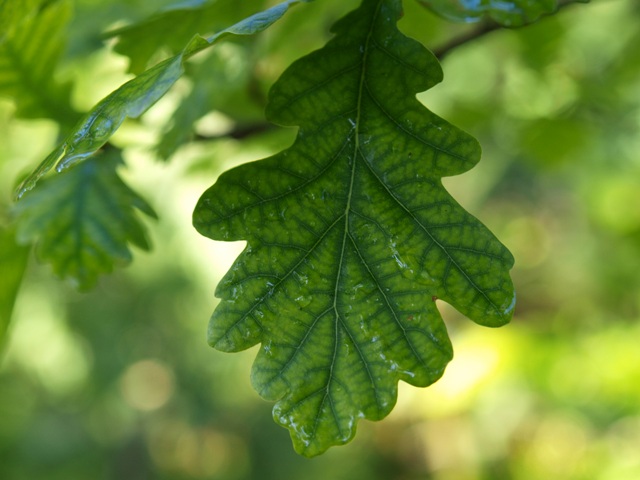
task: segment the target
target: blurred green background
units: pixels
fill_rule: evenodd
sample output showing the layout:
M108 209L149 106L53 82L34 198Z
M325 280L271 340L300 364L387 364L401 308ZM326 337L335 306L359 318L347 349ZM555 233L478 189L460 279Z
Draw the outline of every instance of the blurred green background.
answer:
M215 306L214 287L243 245L215 243L198 236L189 223L196 200L224 169L286 148L295 131L265 128L261 113L269 86L292 60L320 46L330 36L329 25L358 2L325 0L297 7L269 31L248 41L230 42L195 60L189 75L139 121L127 121L112 142L123 150L126 163L120 173L159 213L159 221L145 220L155 249L150 253L136 251L133 265L102 279L94 291L82 295L30 257L0 360L0 478L9 480L58 479L329 479L458 480L531 479L638 480L640 471L640 4L635 0L595 0L589 5L575 5L524 29L496 31L452 50L443 60L444 83L418 96L427 107L478 138L485 152L478 168L445 182L454 197L489 226L517 257L513 275L519 299L512 324L496 330L476 326L440 302L456 353L442 380L427 390L401 385L396 410L381 423L361 422L355 441L310 460L294 454L286 431L272 423L269 403L261 400L248 383L253 351L224 355L206 346L207 319ZM73 79L73 109L83 112L129 77L128 60L101 32L139 20L168 2L74 0L65 53L53 75L61 82ZM10 95L0 99L0 221L9 226L11 195L16 183L53 148L65 126L44 118L21 118ZM412 1L406 0L401 29L433 49L476 27L448 24ZM196 140L177 148L188 134L170 126L196 120ZM172 45L155 45L149 61L156 62ZM172 114L187 99L211 113L184 109ZM2 258L5 278L10 259Z

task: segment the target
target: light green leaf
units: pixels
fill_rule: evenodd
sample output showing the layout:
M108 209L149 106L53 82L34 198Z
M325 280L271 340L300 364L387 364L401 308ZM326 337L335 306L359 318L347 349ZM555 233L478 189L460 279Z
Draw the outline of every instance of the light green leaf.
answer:
M179 52L195 33L204 35L218 31L249 15L264 4L264 1L240 2L233 0L204 0L202 1L182 2L168 7L146 20L107 33L107 37L118 37L118 42L115 47L116 51L130 58L129 71L140 74L154 54L162 48L167 48L174 53Z
M103 158L96 157L61 175L46 179L40 188L26 196L13 208L17 218L17 238L22 243L37 242L36 251L40 260L50 263L55 273L64 278L70 278L82 291L92 287L100 274L112 272L114 266L127 265L131 260L130 243L145 250L149 249L145 231L134 209L138 209L155 218L153 210L136 194L125 185L116 173L116 168L121 161L117 153L112 151L104 154Z
M24 0L20 1L10 0L0 0L0 44L4 41L5 37L9 34L23 22L29 13L33 12L35 8L42 0Z
M16 194L17 198L23 197L24 193L33 188L40 178L55 166L60 171L92 155L102 147L120 126L126 117L136 118L141 115L166 93L180 77L184 71L184 63L188 58L230 36L252 35L265 29L282 17L292 5L311 0L288 0L264 11L251 16L226 29L206 38L199 35L194 36L181 53L162 62L117 89L96 105L76 126L63 143L54 150L19 187Z
M456 203L442 185L440 178L465 172L478 162L481 150L474 139L424 108L414 96L443 79L438 61L418 43L403 36L395 26L401 14L400 0L364 0L361 7L334 25L335 38L323 48L294 63L271 89L267 115L276 124L301 127L292 147L272 157L227 171L200 199L194 213L194 224L200 233L218 241L247 240L248 245L215 290L221 300L210 321L209 343L221 351L238 351L262 343L252 370L252 384L264 398L276 401L273 412L276 422L289 429L297 451L309 457L351 440L360 418L379 420L386 416L395 404L399 379L423 388L439 379L452 356L451 344L434 300L440 297L479 324L496 327L505 324L512 316L515 298L509 274L513 257L488 229Z
M70 88L68 84L62 85L53 81L53 74L64 48L66 27L71 15L71 6L68 0L59 0L40 8L32 4L33 11L26 13L26 5L21 9L14 7L5 7L12 15L16 23L6 34L0 44L0 96L7 97L13 100L16 106L16 115L27 118L37 118L44 117L71 124L77 120L77 114L72 108L70 102Z
M585 3L590 0L478 0L474 1L462 0L417 0L422 4L446 19L455 22L476 22L487 16L501 25L509 27L518 27L534 22L544 15L555 13L561 4L574 3Z
M2 267L2 272L0 275L0 348L1 348L11 317L15 300L20 286L27 263L29 247L21 246L15 243L15 232L11 229L0 226L0 264Z

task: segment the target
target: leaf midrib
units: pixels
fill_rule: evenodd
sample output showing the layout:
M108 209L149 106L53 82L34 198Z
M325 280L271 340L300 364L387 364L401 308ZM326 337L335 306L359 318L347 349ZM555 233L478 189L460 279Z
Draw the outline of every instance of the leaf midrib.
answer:
M340 431L340 425L331 401L331 387L334 375L334 369L338 352L339 340L339 327L342 322L337 302L338 296L342 282L346 248L348 241L351 236L349 228L351 206L358 154L360 150L360 138L359 131L361 120L363 95L366 85L367 62L373 33L381 5L383 0L378 0L363 47L358 95L356 110L356 116L353 127L354 141L354 147L351 165L351 176L347 200L343 216L345 221L341 253L338 265L334 291L333 308L335 316L334 329L335 335L333 356L329 370L329 377L326 384L324 397L314 423L312 436L315 436L321 412L327 399L331 402L331 408L336 425ZM375 392L375 384L371 378L373 386ZM344 331L350 336L348 330ZM370 372L367 368L370 377Z

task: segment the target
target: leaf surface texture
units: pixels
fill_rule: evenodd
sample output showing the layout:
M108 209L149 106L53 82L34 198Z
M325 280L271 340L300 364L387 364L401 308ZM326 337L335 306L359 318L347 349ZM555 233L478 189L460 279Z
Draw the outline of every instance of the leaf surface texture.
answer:
M275 401L274 420L289 429L297 451L310 457L353 438L359 418L378 420L386 416L395 404L399 379L420 387L437 381L452 356L452 347L434 299L441 298L481 325L500 326L511 319L515 298L509 274L513 257L485 226L459 206L442 186L441 177L459 174L475 166L481 154L476 140L430 112L414 96L441 81L443 75L437 60L418 43L402 35L395 26L402 10L398 0L365 0L359 8L334 25L335 36L325 47L294 63L271 89L266 115L272 122L285 126L299 126L298 138L291 147L275 156L225 172L197 203L193 223L202 234L217 240L249 242L215 291L221 300L210 321L209 344L222 351L238 351L262 343L252 370L252 384L264 398Z

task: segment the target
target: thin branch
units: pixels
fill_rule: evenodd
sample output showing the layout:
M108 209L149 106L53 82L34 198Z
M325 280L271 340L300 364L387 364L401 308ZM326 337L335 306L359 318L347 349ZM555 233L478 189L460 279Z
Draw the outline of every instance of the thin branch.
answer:
M454 49L460 46L484 36L487 34L500 29L508 28L492 20L484 20L473 29L449 40L444 44L432 50L432 52L440 61ZM559 0L556 11L540 18L542 20L558 13L562 9L570 5L577 3L584 3L586 0ZM516 28L521 28L528 25L524 25Z
M440 61L453 50L460 46L484 36L489 33L502 28L504 28L496 22L490 21L484 21L471 30L451 39L444 44L432 50L432 52Z
M197 134L193 137L195 141L208 141L229 138L238 140L277 129L274 124L264 122L262 123L257 123L245 125L239 125L229 131L220 134L212 135L207 135Z

